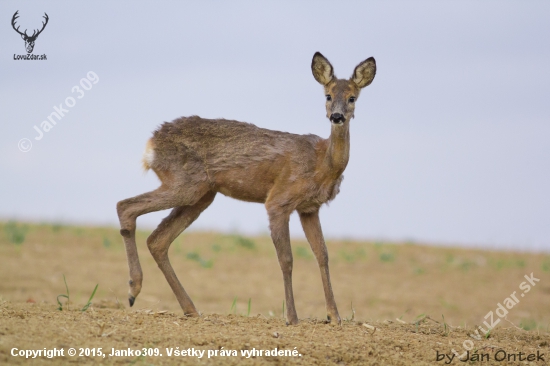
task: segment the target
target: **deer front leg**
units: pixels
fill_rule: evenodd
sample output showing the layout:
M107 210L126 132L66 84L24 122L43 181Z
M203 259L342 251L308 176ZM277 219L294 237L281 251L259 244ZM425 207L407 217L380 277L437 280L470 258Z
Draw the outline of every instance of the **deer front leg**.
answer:
M284 212L278 207L270 207L268 203L266 203L270 224L271 236L274 244L283 276L285 293L287 326L289 324L293 325L298 324L298 317L295 308L292 285L292 280L293 258L290 244L289 227L289 217L290 215Z
M311 213L299 213L302 226L307 239L318 262L320 270L325 295L327 315L328 321L332 323L341 324L341 320L338 312L333 293L330 278L328 262L328 254L320 223L318 211Z

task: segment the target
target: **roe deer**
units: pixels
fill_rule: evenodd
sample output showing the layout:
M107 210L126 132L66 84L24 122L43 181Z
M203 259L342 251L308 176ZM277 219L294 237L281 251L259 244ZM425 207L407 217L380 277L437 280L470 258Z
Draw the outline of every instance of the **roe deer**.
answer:
M148 141L143 159L144 168L153 170L161 181L161 186L155 190L118 202L117 210L127 254L130 276L129 302L131 307L142 288L142 273L135 242L136 218L143 214L170 208L174 208L147 239L147 246L174 293L185 314L189 316L199 316L194 304L179 281L169 261L168 250L173 240L189 226L213 201L217 192L244 201L264 203L268 214L271 234L283 275L288 324L298 324L298 319L293 298L292 281L293 259L289 235L289 217L294 210L298 212L305 234L319 265L325 296L328 322L341 323L330 282L327 251L319 219L319 208L337 195L349 157L350 135L350 119L354 117L355 102L361 90L373 81L376 71L375 58L368 58L357 66L349 80L335 78L331 63L318 51L314 56L311 65L314 78L324 86L327 116L331 122L331 135L327 140L314 135L299 135L260 128L252 124L222 119L210 120L194 116L180 118L160 126Z

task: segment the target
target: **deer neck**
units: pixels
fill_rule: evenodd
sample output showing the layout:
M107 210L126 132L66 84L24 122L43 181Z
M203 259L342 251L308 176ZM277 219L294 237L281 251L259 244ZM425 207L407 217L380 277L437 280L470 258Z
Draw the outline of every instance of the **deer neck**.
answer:
M350 144L349 121L347 121L339 125L331 124L331 134L328 140L328 146L325 155L322 168L324 175L333 179L336 179L340 177L348 164Z

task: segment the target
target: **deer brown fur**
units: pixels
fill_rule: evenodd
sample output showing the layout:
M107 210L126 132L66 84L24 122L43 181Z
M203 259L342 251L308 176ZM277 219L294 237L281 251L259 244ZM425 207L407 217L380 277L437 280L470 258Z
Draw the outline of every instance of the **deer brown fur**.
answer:
M306 237L319 264L325 295L328 321L340 324L340 319L331 287L327 252L319 219L319 208L337 195L349 157L349 122L354 116L355 102L362 88L370 84L376 73L375 59L370 58L359 64L349 80L337 79L329 61L319 53L313 56L312 69L315 78L325 89L327 116L332 123L330 138L323 139L315 135L299 135L260 128L252 124L222 119L210 120L194 116L181 118L159 126L147 144L143 161L145 169L152 169L160 179L162 185L156 190L118 202L117 209L126 248L130 273L129 301L132 306L141 289L142 274L135 242L136 217L144 214L170 208L174 209L147 239L148 248L165 276L185 314L191 316L199 315L192 301L177 278L168 259L168 249L173 240L191 224L213 201L217 192L244 201L264 203L268 214L271 233L283 275L288 324L297 324L298 319L294 304L292 285L292 271L293 261L290 243L288 222L292 212L298 212Z

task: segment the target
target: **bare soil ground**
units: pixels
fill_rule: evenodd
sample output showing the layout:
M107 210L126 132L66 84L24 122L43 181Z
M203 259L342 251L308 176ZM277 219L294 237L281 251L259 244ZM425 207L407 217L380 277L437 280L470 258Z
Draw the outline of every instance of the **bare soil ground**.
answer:
M117 229L17 223L0 223L0 364L56 364L79 363L126 364L292 364L389 365L462 364L457 358L437 361L437 355L453 356L452 349L462 354L470 347L470 364L477 364L474 351L489 358L478 361L485 365L548 364L550 359L550 255L433 247L409 243L382 243L328 240L334 291L343 321L341 327L325 324L324 296L317 265L306 242L294 239L294 288L300 325L286 326L283 316L283 283L274 249L268 237L249 238L234 234L192 232L181 235L171 248L171 261L182 283L203 315L200 319L184 317L169 287L146 248L147 232L138 232L138 247L144 273L143 289L132 309L127 306L127 269L124 249ZM12 355L13 351L64 348L64 356L28 358ZM490 311L500 322L487 337L476 337L475 326L484 326L485 317ZM146 348L163 356L109 355L113 350L140 350ZM203 357L167 355L171 349L205 351ZM80 349L100 348L108 356L78 356ZM538 279L528 292L520 287L531 273ZM275 350L290 353L296 349L294 356L265 356L265 350ZM70 301L60 296L63 310L58 310L57 295L67 294L63 274L68 284ZM81 312L97 283L98 289L89 308ZM532 354L544 355L544 359L519 361L519 352L523 360ZM506 354L515 355L516 359L498 361ZM77 357L66 354L71 347L77 349ZM253 357L240 351L263 351ZM499 303L510 308L497 311ZM498 316L507 310L506 319Z

